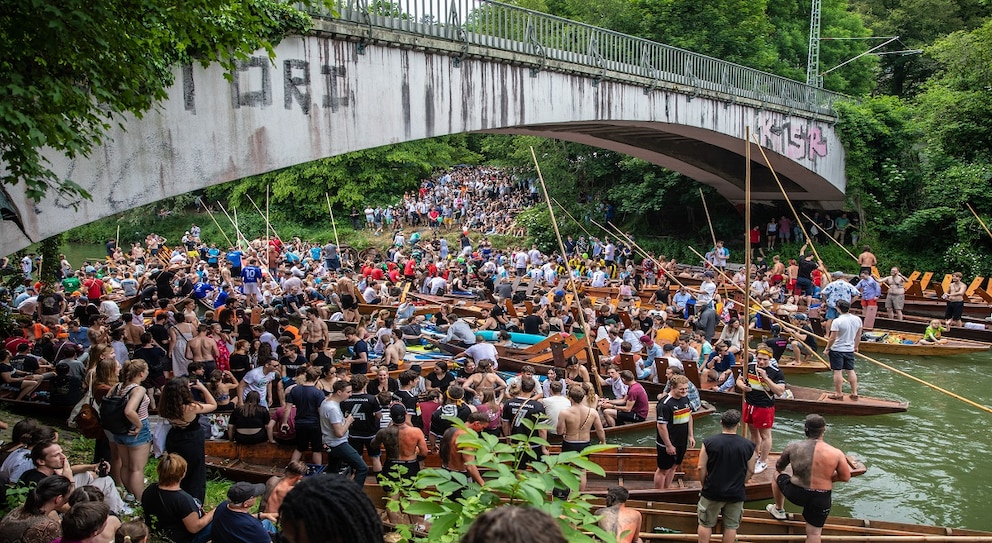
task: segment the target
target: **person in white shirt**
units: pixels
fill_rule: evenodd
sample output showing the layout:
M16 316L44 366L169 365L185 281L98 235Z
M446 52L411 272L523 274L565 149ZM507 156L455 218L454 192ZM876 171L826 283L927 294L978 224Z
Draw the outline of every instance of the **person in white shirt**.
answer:
M465 345L474 345L476 342L476 337L467 321L455 315L449 315L449 322L450 325L448 329L447 334L441 341L446 343L455 340L459 341Z
M549 384L548 395L541 400L548 418L547 422L551 427L550 432L555 433L558 426L558 419L560 413L571 406L570 400L563 395L563 385L561 381L554 381Z
M495 346L487 341L482 334L476 336L476 343L464 351L464 355L472 359L477 363L483 360L492 360L495 368L498 357L498 352Z
M599 288L600 287L605 287L606 283L606 274L601 270L599 266L595 266L592 275L591 286Z

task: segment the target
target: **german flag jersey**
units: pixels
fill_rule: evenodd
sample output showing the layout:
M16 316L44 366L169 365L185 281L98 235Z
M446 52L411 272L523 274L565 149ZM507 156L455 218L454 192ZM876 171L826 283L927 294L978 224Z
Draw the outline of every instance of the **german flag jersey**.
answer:
M666 425L671 442L678 448L683 449L687 446L689 423L691 419L691 408L688 397L676 399L669 394L657 403L657 423ZM665 447L660 435L657 433L656 442L658 446Z

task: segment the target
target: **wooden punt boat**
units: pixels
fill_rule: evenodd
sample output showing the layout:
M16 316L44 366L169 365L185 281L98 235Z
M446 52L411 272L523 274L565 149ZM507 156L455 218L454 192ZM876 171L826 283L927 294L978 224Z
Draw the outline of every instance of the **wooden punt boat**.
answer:
M992 536L992 532L894 522L829 516L823 528L822 535L852 537L875 536L920 536L922 542L926 536L935 536L959 538ZM694 533L698 523L696 504L661 503L641 500L628 500L626 505L639 511L642 516L641 533L654 533L660 531ZM745 509L738 534L745 535L805 535L805 522L799 513L788 513L788 519L784 521L774 519L764 510ZM718 523L713 540L718 540L722 531L722 523Z
M654 489L653 477L657 464L657 455L655 447L621 447L615 450L590 455L590 460L601 466L606 473L605 477L588 473L587 494L603 496L609 486L621 484L629 490L633 499L639 499L681 503L697 503L700 486L697 467L699 449L689 449L686 453L682 466L683 471L676 476L676 485L668 489ZM265 482L269 477L281 475L292 454L293 447L286 445L276 445L265 443L254 445L241 445L222 440L208 440L205 444L205 458L208 467L220 471L230 478L241 481ZM774 469L769 469L755 476L746 484L747 500L762 500L771 498L771 485L774 478ZM382 498L382 492L374 478L369 477L364 486L374 501ZM440 457L431 454L425 461L427 467L440 467ZM853 461L853 475L862 475L866 470L865 465ZM771 453L769 463L777 461L778 453Z
M944 318L946 306L946 301L938 298L920 297L906 296L903 312L908 315L915 315L930 318ZM981 302L966 301L964 305L963 315L969 317L982 319L992 315L992 307L989 303ZM860 303L856 300L852 305L853 308L861 308ZM884 295L880 300L880 306L884 300Z
M23 400L16 400L13 395L9 397L0 397L0 403L4 408L14 412L21 413L33 416L67 417L74 407L73 405L53 405L47 402Z
M834 391L786 384L786 388L792 393L792 398L777 398L775 402L776 409L806 413L816 413L824 415L864 416L904 412L908 410L909 402L885 399L860 395L857 401L852 400L846 394L843 399L830 399ZM695 363L685 363L685 375L700 389L700 397L712 403L723 405L741 406L742 394L736 391L720 392L712 388L717 384L706 379L702 383ZM651 383L657 388L657 384Z
M924 335L876 329L869 333L868 337L878 337L879 341L867 341L863 338L859 345L859 351L863 353L872 353L903 356L946 356L986 352L992 348L992 344L953 339L944 344L925 345L918 342ZM891 337L895 337L900 341L892 343L886 340ZM912 343L906 343L902 341L909 341Z
M478 318L482 316L482 309L491 310L493 304L491 303L454 296L441 296L417 293L410 290L409 296L433 305L443 305L447 304L453 306L453 312L457 315L465 317L474 317Z
M880 315L875 318L875 324L877 328L903 333L923 334L931 319L906 315L903 321L888 318ZM942 333L942 337L950 339L957 339L975 341L986 343L992 343L992 330L983 327L990 321L983 319L966 319L965 324L972 322L984 326L979 329L960 327L952 327Z
M377 304L358 303L358 312L363 315L369 315L384 309L394 314L398 310L398 305ZM432 304L427 305L415 305L414 315L423 315L436 313L440 312L441 308L440 305Z
M904 412L908 410L909 402L860 395L857 401L850 400L846 395L844 400L836 400L828 398L834 391L793 385L787 385L793 396L792 398L780 398L776 400L776 407L782 410L829 415L864 416ZM697 365L691 362L684 364L685 374L698 389L702 400L719 405L741 405L741 393L733 391L723 392L711 390L717 384L710 382L701 383ZM501 356L499 362L499 369L509 371L520 371L523 365L532 365L537 373L544 373L552 364L542 364ZM650 396L660 394L665 386L648 381L640 381L644 386ZM441 349L456 355L465 349L434 341ZM661 361L659 368L660 375L667 369L667 361Z

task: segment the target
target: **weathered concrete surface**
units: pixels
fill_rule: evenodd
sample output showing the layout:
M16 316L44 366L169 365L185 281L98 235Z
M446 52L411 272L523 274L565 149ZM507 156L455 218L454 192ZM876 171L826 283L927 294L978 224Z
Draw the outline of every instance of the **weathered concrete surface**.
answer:
M274 64L261 52L229 81L219 67L180 69L169 100L141 120L126 119L126 131L114 128L103 146L86 159L72 160L49 154L55 173L78 183L93 194L93 201L72 202L52 196L33 206L18 187L8 188L29 238L9 221L0 222L0 254L7 254L49 236L122 211L201 188L318 159L382 145L456 133L482 131L550 136L625 152L681 172L710 185L732 201L743 201L745 128L757 136L791 198L835 206L844 198L844 152L831 123L826 119L761 108L760 104L734 103L662 88L645 94L644 87L607 78L599 83L579 71L542 71L534 78L526 64L507 59L511 64L471 54L456 68L448 52L417 37L396 48L374 42L358 55L354 42L339 34L289 39L279 46ZM782 199L755 145L753 149L753 200Z

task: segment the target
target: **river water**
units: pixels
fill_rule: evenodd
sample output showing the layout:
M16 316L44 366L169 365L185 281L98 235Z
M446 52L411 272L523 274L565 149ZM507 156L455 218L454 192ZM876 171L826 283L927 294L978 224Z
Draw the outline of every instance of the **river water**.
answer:
M911 401L908 413L865 417L829 417L825 440L863 460L868 468L866 474L835 486L833 513L861 518L929 524L992 531L992 516L987 512L992 500L992 415L863 360L858 360L860 394ZM874 357L879 361L983 405L992 406L992 376L983 373L992 368L992 353L940 358L900 358ZM790 441L802 438L803 414L779 411L773 433L773 449L779 450ZM77 266L85 258L98 257L105 253L101 245L75 245L64 249L70 261ZM788 379L792 384L832 388L830 373L792 376ZM719 432L719 418L714 416L696 423L697 438ZM654 431L620 438L622 444L654 446Z

